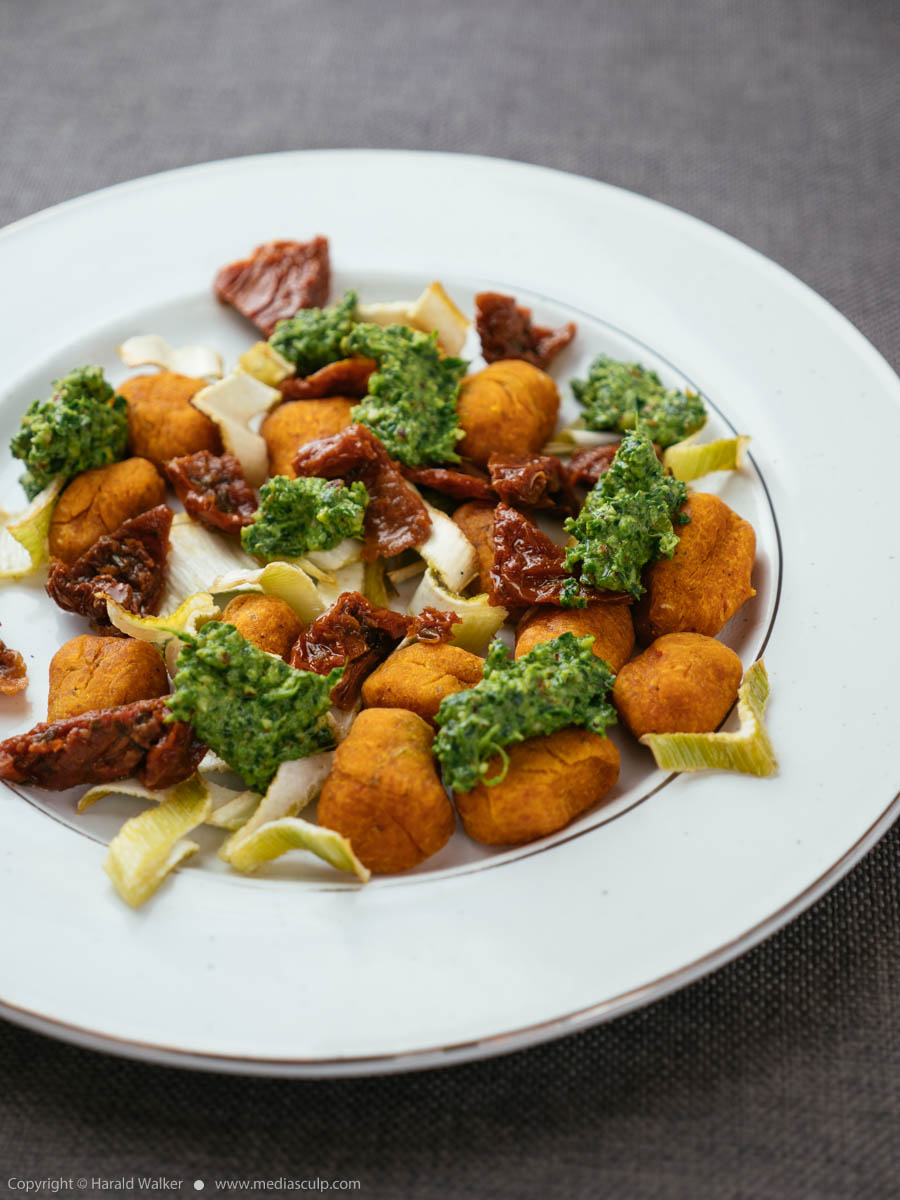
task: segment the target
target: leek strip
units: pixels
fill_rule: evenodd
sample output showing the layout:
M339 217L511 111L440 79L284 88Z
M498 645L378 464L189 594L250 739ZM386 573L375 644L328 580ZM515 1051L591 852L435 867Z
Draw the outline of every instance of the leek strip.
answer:
M701 444L686 441L675 444L664 451L663 463L679 481L689 482L713 471L742 469L746 461L746 449L751 439L747 435L728 439L720 439Z
M174 349L162 336L150 334L133 336L116 349L120 359L129 367L153 365L172 372L195 378L221 378L223 371L222 357L215 350L201 345L190 345Z
M53 511L64 481L60 476L45 487L24 510L8 518L0 534L0 579L18 579L31 574L37 570L47 555L47 542Z
M439 347L447 354L457 355L463 347L471 323L449 297L441 284L435 280L413 301L387 302L357 305L354 315L354 320L386 326L393 324L404 324L427 333L437 331Z
M335 744L340 744L348 735L353 722L361 707L361 703L358 699L353 709L349 711L332 706L328 714L328 722L332 732Z
M458 593L474 578L478 570L477 554L474 547L458 525L444 513L424 501L431 523L431 529L425 541L415 548L420 555L449 591Z
M332 573L362 558L363 544L358 538L347 537L329 550L308 551L305 557L307 562L321 571Z
M187 597L193 594L211 590L210 581L225 573L239 571L250 572L258 570L258 562L242 550L238 541L192 520L185 512L174 515L169 538L169 551L166 567L166 586L161 606L164 612L174 609Z
M572 455L576 450L593 448L618 443L623 435L619 432L585 430L582 419L578 419L556 433L553 437L542 449L541 454L561 456Z
M452 626L451 643L474 653L479 652L501 627L509 614L504 607L491 605L487 594L466 598L452 592L443 585L430 568L424 575L411 600L408 609L409 615L416 615L428 607L443 611L453 611L461 620Z
M97 785L84 794L77 803L76 812L80 814L99 800L110 795L121 795L148 800L158 803L164 803L182 796L190 784L191 795L197 788L206 788L206 782L197 773L189 779L168 789L152 791L131 777L106 784Z
M418 562L412 563L388 572L387 576L392 584L397 585L404 582L421 574L426 570L428 565L425 561L420 559Z
M769 682L764 662L761 658L748 669L738 691L739 730L735 732L646 734L640 738L641 743L651 749L659 767L665 770L683 772L711 769L731 770L758 776L772 776L777 769L774 750L763 722L763 715L769 692Z
M278 597L288 603L303 623L308 624L324 611L326 605L312 579L299 564L274 560L261 569L254 564L250 570L237 570L218 576L209 589L215 594L236 591L254 591Z
M361 560L349 564L334 573L334 579L332 583L320 582L317 589L319 599L325 607L329 607L336 602L341 595L347 592L354 592L363 593L365 585L365 567Z
M127 821L110 844L104 868L122 899L133 907L139 907L154 893L166 876L178 863L198 850L197 844L185 839L183 835L205 822L211 810L211 800L206 786L197 775L171 789L171 794L165 801Z
M163 651L168 672L173 677L182 644L179 634L184 633L194 636L207 621L218 619L222 612L208 592L200 592L185 599L174 612L167 615L155 617L140 617L123 608L112 597L107 597L107 615L113 626L128 636L158 645Z
M213 782L202 776L209 791L212 804L212 810L206 821L208 825L231 832L237 831L250 819L260 803L261 798L259 794L249 790L237 793L232 789Z
M127 636L159 645L164 645L180 633L194 634L208 620L216 619L221 612L209 592L200 592L186 598L171 614L152 617L141 617L125 609L111 597L107 597L107 615L114 627Z
M210 802L210 810L205 823L213 827L234 831L241 827L252 815L262 798L257 794L249 791L238 793L229 788L212 782L199 772L186 782L194 786L199 780L199 785L206 789ZM185 783L160 791L151 791L134 779L129 778L109 784L99 785L86 792L78 802L76 811L80 814L99 800L111 795L120 795L143 799L161 804L177 799L183 794Z
M339 870L355 873L362 882L367 882L371 873L357 858L349 841L338 833L295 817L285 817L265 824L242 840L230 859L231 865L242 871L251 871L293 849L307 850Z
M327 751L302 759L292 760L281 763L264 797L257 797L258 802L248 819L220 849L219 855L225 862L231 862L246 838L262 826L274 820L294 816L317 797L332 767L333 761L333 752Z
M277 387L280 382L295 374L294 365L285 358L273 347L262 341L256 343L238 358L239 369L269 387Z
M237 457L251 486L260 487L268 472L268 451L264 439L250 428L249 422L255 417L267 412L282 400L282 393L243 371L238 370L195 394L189 402L216 423L219 429L225 449Z
M376 608L390 608L390 599L385 580L385 570L383 560L364 563L364 583L363 594Z

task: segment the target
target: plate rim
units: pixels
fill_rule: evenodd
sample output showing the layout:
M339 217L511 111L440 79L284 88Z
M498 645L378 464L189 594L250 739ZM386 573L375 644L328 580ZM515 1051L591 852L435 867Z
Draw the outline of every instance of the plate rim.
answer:
M393 1054L315 1058L264 1058L192 1051L100 1033L79 1025L46 1017L0 999L0 1016L14 1024L76 1046L152 1064L224 1074L249 1076L311 1079L387 1075L461 1065L524 1050L582 1032L653 1003L698 981L747 953L785 927L833 889L900 818L900 791L896 792L889 806L844 856L787 904L731 941L701 957L639 987L609 999L542 1022L487 1037Z
M732 940L646 984L603 1001L536 1024L474 1040L397 1053L308 1059L295 1057L283 1059L191 1051L107 1034L31 1011L0 999L0 1015L16 1024L88 1048L165 1065L241 1074L312 1078L371 1075L431 1068L507 1053L577 1032L652 1002L691 983L740 956L798 916L840 881L900 816L899 791L851 847L795 897ZM497 164L529 172L545 173L578 184L603 189L696 224L708 235L725 240L773 271L821 315L838 324L844 336L894 388L899 381L889 362L852 322L816 291L772 259L725 231L682 210L615 185L554 168L491 156L432 151L349 148L285 151L212 160L126 180L62 202L19 219L0 230L0 243L64 211L73 211L111 193L129 193L175 176L199 175L239 163L303 160L359 154Z

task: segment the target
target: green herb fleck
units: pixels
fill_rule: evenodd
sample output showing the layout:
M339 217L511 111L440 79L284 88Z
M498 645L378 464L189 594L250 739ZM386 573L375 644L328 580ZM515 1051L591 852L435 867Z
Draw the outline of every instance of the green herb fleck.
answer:
M127 450L127 405L124 397L117 395L106 381L101 366L87 366L73 370L63 378L52 383L53 393L50 400L34 400L23 417L19 431L13 436L10 449L14 457L24 460L28 469L19 479L30 501L57 476L68 479L86 470L110 464L124 457Z
M584 407L584 424L590 430L625 432L636 428L638 423L647 429L653 441L663 449L682 440L701 428L707 419L704 402L698 394L665 388L656 373L636 363L621 362L601 354L590 366L587 380L572 380L571 386L576 398Z
M460 461L454 446L465 434L458 424L457 401L459 383L469 365L461 358L439 355L436 333L426 334L401 325L382 326L365 323L355 326L342 342L344 352L376 358L380 370L369 379L369 394L352 412L353 419L371 429L382 442L391 457L409 466Z
M637 597L642 594L641 571L645 564L663 556L671 557L678 542L671 518L687 499L687 485L665 474L647 432L640 430L624 437L609 469L590 492L579 515L565 520L564 527L577 541L566 550L565 569L597 588L626 591ZM579 583L575 578L563 588L564 604L577 602ZM683 525L688 519L682 515L678 519Z
M312 550L329 550L348 537L362 538L365 509L369 499L365 485L359 481L348 485L315 477L292 479L276 475L263 486L260 493L261 503L253 523L244 527L241 533L242 545L247 552L262 557L299 557Z
M341 342L353 326L358 294L354 291L347 291L342 300L329 307L301 309L291 318L278 321L268 344L294 364L298 375L306 376L343 357Z
M249 787L264 793L281 762L302 758L329 748L335 743L327 718L330 706L330 691L342 674L342 667L325 676L295 669L251 644L230 624L210 620L195 636L181 635L185 642L178 659L173 692L166 703L174 719L189 722L201 739L243 777Z
M491 787L501 782L509 768L505 746L571 726L582 726L601 735L616 721L616 713L606 696L615 679L607 663L592 653L593 636L578 638L567 632L554 640L539 644L516 661L511 660L507 648L500 642L493 643L485 661L484 680L471 689L444 698L435 719L439 729L433 749L442 764L445 781L455 792L466 792L482 782ZM490 779L485 778L490 758L499 754L503 764L499 773Z

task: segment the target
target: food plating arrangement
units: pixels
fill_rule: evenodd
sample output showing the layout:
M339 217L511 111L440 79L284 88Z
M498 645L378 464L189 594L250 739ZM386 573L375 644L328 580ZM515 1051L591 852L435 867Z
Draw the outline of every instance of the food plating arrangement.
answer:
M352 289L332 303L329 243L273 241L218 271L214 292L263 334L226 373L219 353L204 345L174 348L155 334L135 335L117 349L126 368L143 370L114 389L98 366L75 367L29 406L11 443L28 506L5 519L0 541L2 586L45 570L47 593L60 608L84 618L90 630L61 645L51 661L47 720L0 743L0 780L51 791L81 788L79 812L112 793L142 798L150 806L126 822L110 845L105 868L123 901L140 906L199 845L187 835L205 824L221 831L220 858L236 871L253 871L290 850L302 850L359 879L411 870L461 835L485 846L517 846L550 836L609 799L619 776L620 754L606 730L617 722L655 765L669 771L732 770L765 777L777 769L763 719L769 684L763 660L747 664L717 636L754 593L755 530L715 494L687 486L714 471L741 471L748 437L700 440L708 415L701 395L664 386L655 370L600 354L582 379L567 380L582 415L563 429L553 361L577 336L576 324L542 328L512 296L486 291L475 296L474 326L437 282L409 302L363 302ZM0 692L13 696L27 687L23 629L6 628L0 648ZM473 371L461 354L477 335L484 366ZM737 728L719 729L737 704ZM315 821L300 816L317 801Z

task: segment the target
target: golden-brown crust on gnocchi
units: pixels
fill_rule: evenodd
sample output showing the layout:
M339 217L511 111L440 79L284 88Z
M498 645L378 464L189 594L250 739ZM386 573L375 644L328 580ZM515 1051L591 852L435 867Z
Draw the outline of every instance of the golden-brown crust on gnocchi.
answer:
M507 747L509 762L505 778L493 787L482 783L466 793L456 793L454 799L466 833L474 840L487 845L522 844L555 832L602 799L616 783L619 770L619 752L608 738L580 728L566 728ZM502 759L498 754L489 761L487 779L495 778L502 769Z
M129 441L133 454L149 459L161 470L170 459L195 453L202 450L217 454L222 453L222 443L218 428L212 420L190 404L191 398L207 385L207 381L161 370L154 374L136 376L124 382L117 390L127 400Z
M541 643L552 640L568 632L579 638L589 635L594 637L592 653L607 662L615 674L628 660L634 649L635 637L630 607L626 605L592 604L583 609L565 609L548 605L537 606L527 611L516 629L515 658L519 658Z
M304 625L287 602L278 597L257 593L247 593L231 599L222 614L221 620L234 625L244 638L262 650L287 660L295 643L304 629Z
M448 696L475 686L483 677L483 660L476 655L452 645L414 642L394 651L362 684L362 700L365 707L403 708L414 713L432 724L442 700Z
M63 489L52 515L49 533L49 547L51 555L71 565L101 537L112 533L126 521L165 502L165 484L153 463L145 458L131 457L120 462L82 472Z
M439 779L431 749L434 733L428 724L412 712L394 708L363 709L335 753L334 768L325 783L318 804L319 823L348 837L359 860L374 873L391 873L410 869L442 849L456 828L452 807Z
M486 593L490 592L490 573L494 558L493 530L494 526L494 505L486 501L470 501L457 508L453 514L453 519L475 548L478 561L478 586L480 592Z
M750 582L755 553L755 534L752 526L713 494L691 493L682 511L690 517L690 524L674 526L680 539L671 560L663 558L651 565L644 574L645 593L634 607L634 624L639 639L645 646L663 635L679 632L692 632L714 637L746 601L756 593Z
M49 672L48 721L56 721L93 711L113 708L168 694L169 680L162 657L153 645L135 639L82 635L65 643L52 658Z
M351 410L360 401L337 396L321 399L290 401L282 403L267 415L259 430L267 445L269 457L269 474L294 478L296 474L292 464L294 457L301 446L316 439L337 434L352 423Z
M734 704L742 674L742 664L736 652L713 638L693 633L675 633L658 638L640 655L621 669L614 684L612 699L622 720L637 738L649 733L697 733L714 731Z
M459 423L466 435L456 448L461 455L485 467L492 453L536 453L543 447L555 429L559 408L559 395L554 380L539 368L520 360L500 360L463 379L458 400Z

